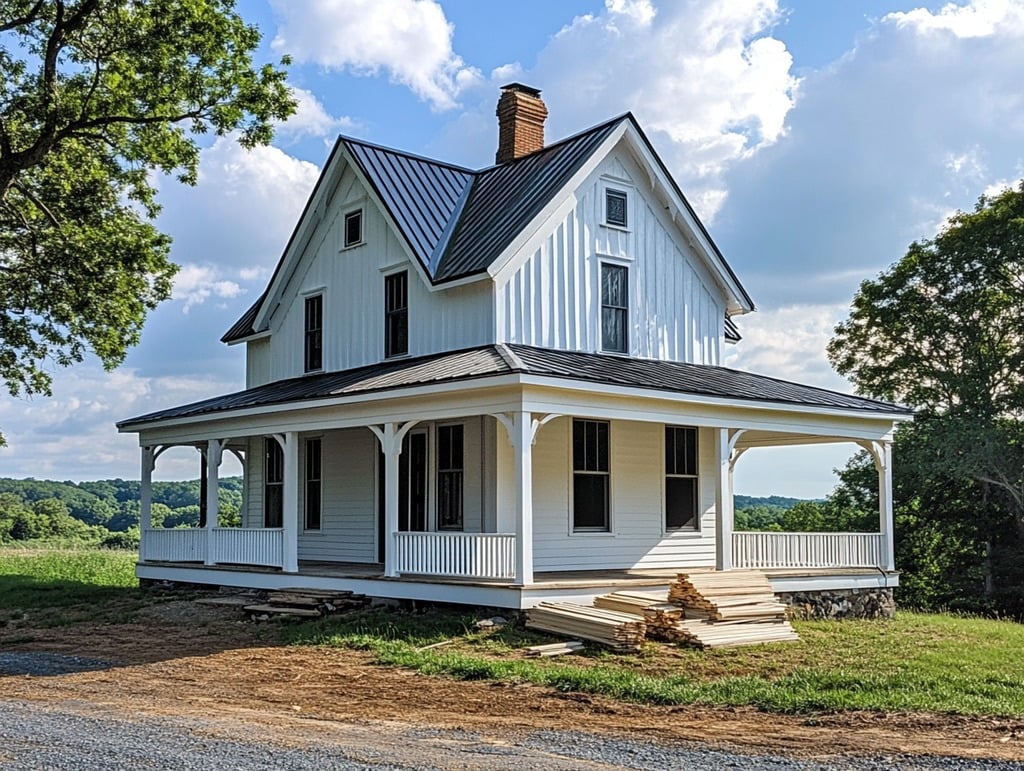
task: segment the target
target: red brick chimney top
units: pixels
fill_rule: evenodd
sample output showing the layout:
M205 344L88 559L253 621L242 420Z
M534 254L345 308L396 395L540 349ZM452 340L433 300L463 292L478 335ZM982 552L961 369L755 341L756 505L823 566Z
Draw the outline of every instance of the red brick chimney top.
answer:
M499 122L499 140L495 163L502 164L540 150L544 148L544 122L548 114L546 106L540 98L541 90L518 83L512 83L502 87L502 92L497 104L496 114Z

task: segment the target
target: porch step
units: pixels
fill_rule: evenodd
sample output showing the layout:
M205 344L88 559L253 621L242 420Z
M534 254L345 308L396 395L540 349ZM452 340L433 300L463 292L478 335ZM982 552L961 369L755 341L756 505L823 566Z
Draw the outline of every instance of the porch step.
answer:
M254 615L287 615L301 617L320 617L328 614L358 609L366 606L370 601L368 597L345 590L328 590L293 588L284 589L268 592L267 603L246 606L245 610Z

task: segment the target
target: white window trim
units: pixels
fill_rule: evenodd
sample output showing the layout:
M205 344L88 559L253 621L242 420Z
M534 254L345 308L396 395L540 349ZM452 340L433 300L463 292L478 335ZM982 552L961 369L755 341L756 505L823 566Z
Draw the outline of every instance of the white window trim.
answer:
M599 222L600 226L608 229L626 233L632 232L635 221L635 204L636 193L634 185L612 178L601 178L599 186L600 202L599 200L600 212ZM607 191L622 193L626 196L626 226L609 223L607 219Z
M365 229L366 221L366 209L361 200L358 206L353 207L343 211L341 217L341 239L342 245L340 251L342 252L358 248L362 246L366 245ZM346 243L347 235L347 221L349 216L356 213L360 214L360 240L350 244Z
M318 375L329 371L327 366L326 323L328 317L328 294L326 285L321 285L316 287L300 290L298 296L302 299L303 313L302 346L302 375ZM305 304L306 300L319 295L321 299L321 366L317 369L305 369L305 337L306 331Z
M669 538L695 538L703 536L701 502L702 498L701 494L702 480L700 458L700 448L702 439L701 430L698 426L665 423L661 425L661 475L660 479L661 509L661 520L662 536ZM691 528L667 528L667 490L666 481L668 477L665 454L665 428L693 428L696 433L696 510L695 514L696 522L695 526Z
M579 416L570 416L566 438L568 449L568 504L567 534L571 538L617 537L615 526L616 522L614 500L615 485L614 481L613 420L601 418L591 418ZM572 450L573 438L573 424L576 419L600 422L606 422L608 426L608 459L609 463L608 480L608 530L587 529L576 530L574 526L574 477L575 473Z

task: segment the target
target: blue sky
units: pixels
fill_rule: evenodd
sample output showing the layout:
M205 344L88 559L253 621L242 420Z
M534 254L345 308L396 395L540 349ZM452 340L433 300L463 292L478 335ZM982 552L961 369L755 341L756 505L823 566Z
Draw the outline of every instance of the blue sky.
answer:
M759 307L757 313L738 320L745 340L729 350L727 365L841 390L850 386L832 372L823 353L832 327L843 317L858 283L898 260L912 240L932 236L950 213L1024 176L1024 0L978 0L958 3L749 0L517 0L239 0L239 11L263 30L262 58L292 57L289 79L301 103L298 116L281 127L272 146L247 153L228 140L205 140L199 184L192 189L161 179L162 227L174 237L173 257L182 267L172 299L152 314L141 342L118 371L106 373L94 362L56 373L53 399L0 399L0 423L10 446L0 450L0 475L80 480L140 474L135 435L119 436L112 424L126 417L244 387L244 351L219 344L219 337L261 291L338 132L478 168L492 163L497 133L494 110L500 84L518 80L542 89L549 111L546 136L553 141L632 109ZM737 493L823 496L835 484L832 472L854 447L747 452L736 468ZM195 477L198 458L181 448L160 459L159 478Z

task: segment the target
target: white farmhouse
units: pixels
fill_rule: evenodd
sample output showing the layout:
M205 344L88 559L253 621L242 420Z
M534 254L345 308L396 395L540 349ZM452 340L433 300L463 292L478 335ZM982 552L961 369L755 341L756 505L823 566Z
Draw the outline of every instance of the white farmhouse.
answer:
M732 318L755 310L751 300L630 113L553 144L544 145L545 106L537 90L511 83L497 102L500 133L496 166L472 170L347 138L339 138L264 293L222 339L247 351L246 390L125 420L119 430L138 434L142 450L142 536L139 577L241 587L349 589L375 596L524 608L544 599L582 599L624 584L664 585L681 569L769 568L776 591L892 587L898 582L893 563L891 448L893 427L908 414L898 406L721 367L724 347L740 340ZM881 494L878 533L733 533L733 466L748 449L827 442L854 442L873 453ZM202 452L206 493L200 528L166 529L150 527L151 477L162 451L188 445ZM217 528L218 471L225 451L241 458L246 483L241 528Z

